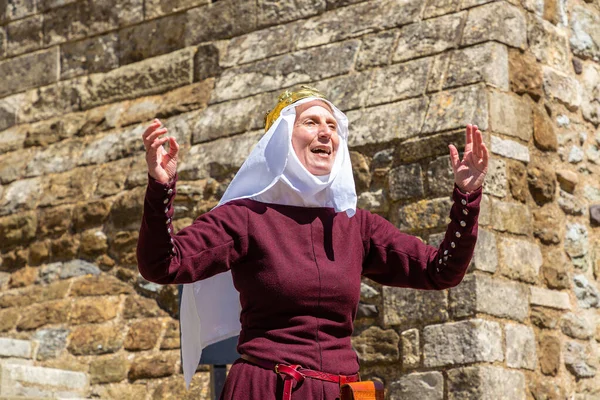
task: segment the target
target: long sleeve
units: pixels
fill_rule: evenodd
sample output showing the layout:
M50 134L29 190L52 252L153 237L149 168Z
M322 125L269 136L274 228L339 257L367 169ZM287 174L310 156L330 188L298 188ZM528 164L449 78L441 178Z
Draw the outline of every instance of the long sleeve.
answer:
M228 203L202 215L189 226L181 230L176 234L172 233L173 203L176 192L176 177L168 184L162 184L150 177L149 178L144 204L144 210L137 247L138 268L142 276L149 281L162 284L175 283L189 283L203 279L228 270L247 254L248 240L247 236L248 212L244 207L233 203Z
M382 217L369 213L366 219L368 236L363 240L365 248L365 257L363 265L363 275L385 285L421 289L439 290L455 286L461 282L471 260L477 239L479 206L482 194L482 188L468 194L463 193L455 186L452 197L454 201L450 214L450 221L444 239L438 248L422 243L418 238L401 232L393 225Z

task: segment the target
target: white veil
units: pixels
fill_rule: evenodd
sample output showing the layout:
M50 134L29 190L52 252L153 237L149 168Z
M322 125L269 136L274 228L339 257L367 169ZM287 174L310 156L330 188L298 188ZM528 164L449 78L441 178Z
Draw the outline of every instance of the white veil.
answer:
M312 207L332 207L338 212L345 211L350 218L355 214L357 200L347 143L348 131L348 118L329 101L316 97L309 97L297 101L283 109L277 119L254 148L233 179L217 207L233 200L249 198L267 203ZM185 383L188 387L196 370L203 348L239 334L241 327L239 317L241 308L238 294L233 285L231 271L204 280L184 285L180 310L182 360ZM297 158L291 143L292 132L296 116L295 106L314 100L324 101L330 105L338 126L339 145L330 175L317 177L308 172Z

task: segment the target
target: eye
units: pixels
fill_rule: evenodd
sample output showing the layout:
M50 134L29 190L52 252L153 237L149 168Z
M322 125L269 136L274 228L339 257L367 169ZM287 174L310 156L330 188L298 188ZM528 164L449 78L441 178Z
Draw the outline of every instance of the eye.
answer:
M328 125L331 130L335 131L337 128L338 127L334 124L329 123L331 124Z

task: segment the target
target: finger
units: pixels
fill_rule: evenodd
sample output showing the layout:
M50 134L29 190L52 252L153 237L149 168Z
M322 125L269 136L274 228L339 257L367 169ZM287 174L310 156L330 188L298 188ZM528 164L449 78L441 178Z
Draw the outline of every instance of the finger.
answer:
M168 136L164 138L157 139L152 143L151 148L153 149L157 149L169 140Z
M482 133L478 129L475 131L474 138L473 151L476 157L479 159L482 157L482 152L481 148L482 142Z
M169 145L170 143L168 156L172 159L176 157L179 151L179 145L174 137L170 137L169 143Z
M460 163L459 155L458 151L454 145L451 144L447 147L449 147L450 153L450 157L451 165L454 172L457 168Z
M481 147L482 149L482 162L484 170L487 171L488 164L489 158L489 153L487 148L483 142Z
M167 128L160 128L162 129L158 129L152 133L147 137L146 142L150 145L158 138L168 132Z
M473 141L473 130L474 130L472 125L468 125L467 127L466 134L466 145L472 145Z
M144 140L155 130L161 125L160 121L157 120L159 119L155 119L153 123L146 129L142 135L142 137Z

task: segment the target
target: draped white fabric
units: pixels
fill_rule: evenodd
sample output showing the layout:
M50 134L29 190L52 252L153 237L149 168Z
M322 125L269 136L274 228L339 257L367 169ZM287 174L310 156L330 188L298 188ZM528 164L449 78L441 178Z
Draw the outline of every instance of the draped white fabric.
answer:
M233 200L248 198L267 203L311 207L332 207L338 212L345 211L350 218L355 214L357 199L347 143L348 131L348 121L346 116L328 101L310 96L284 108L278 118L257 144L228 187L217 207ZM202 281L184 285L180 315L183 367L185 382L189 386L198 364L203 348L225 339L238 335L241 329L239 317L241 308L238 294L233 285L231 272L227 271ZM292 147L292 133L296 115L295 106L318 99L327 102L331 107L338 126L339 144L331 173L325 176L314 176L301 164Z

